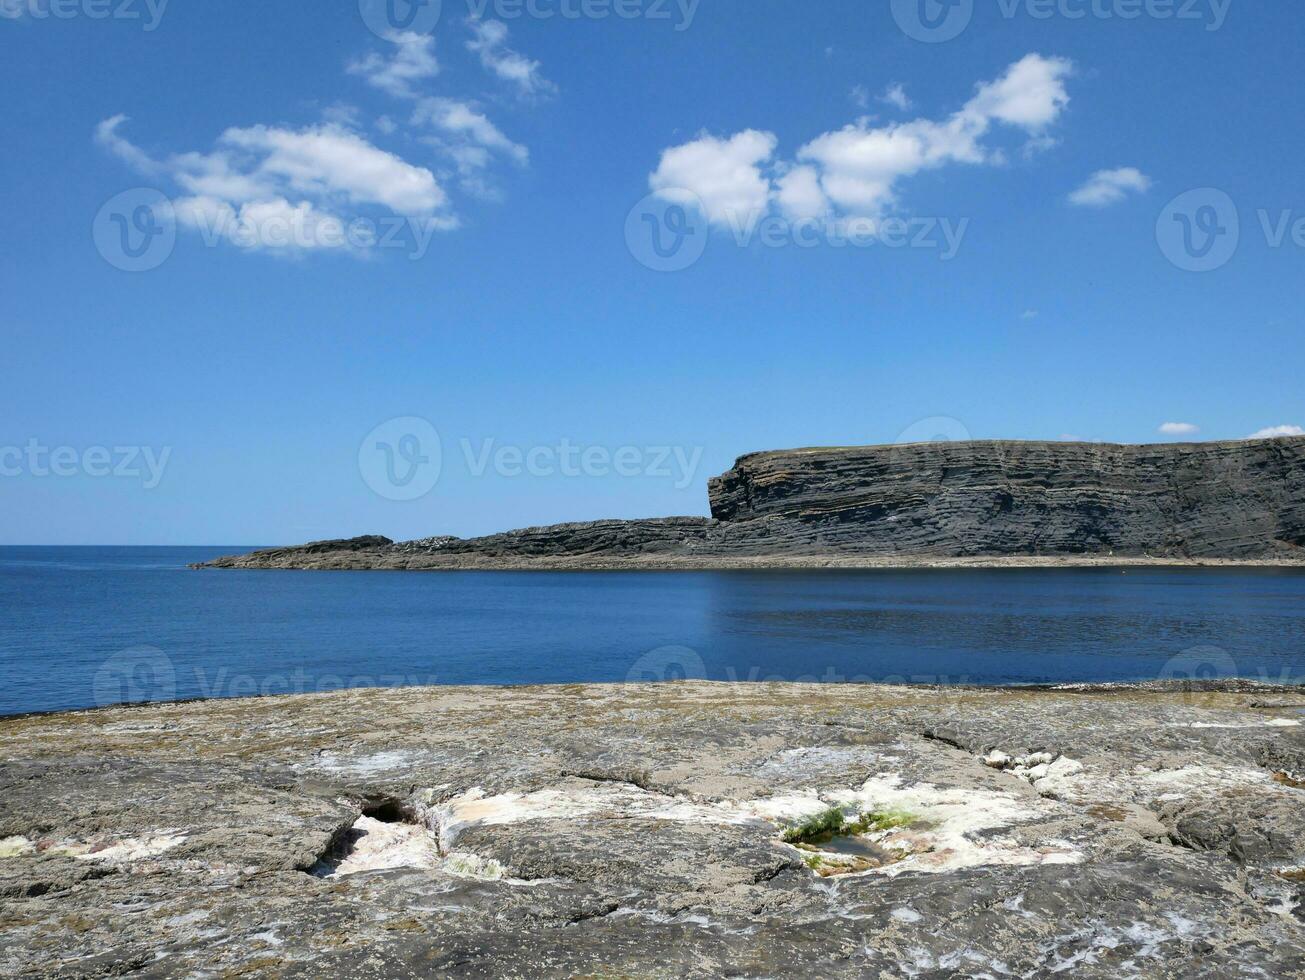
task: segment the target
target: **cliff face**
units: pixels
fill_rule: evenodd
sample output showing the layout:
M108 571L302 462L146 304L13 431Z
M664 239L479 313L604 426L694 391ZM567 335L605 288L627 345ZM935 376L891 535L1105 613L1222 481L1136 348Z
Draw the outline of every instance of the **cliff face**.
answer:
M744 456L732 470L709 482L712 519L694 518L598 522L527 529L467 540L443 537L399 544L376 537L313 544L217 560L217 567L292 568L652 567L902 563L1015 558L1305 561L1305 437L1242 442L1132 446L1075 443L977 442L782 451Z
M712 513L717 520L740 526L766 520L774 528L768 536L788 550L963 556L1034 554L1058 555L1113 554L1142 556L1252 558L1288 553L1305 547L1305 438L1246 442L1131 446L1069 443L971 442L760 453L740 459L733 470L709 482Z

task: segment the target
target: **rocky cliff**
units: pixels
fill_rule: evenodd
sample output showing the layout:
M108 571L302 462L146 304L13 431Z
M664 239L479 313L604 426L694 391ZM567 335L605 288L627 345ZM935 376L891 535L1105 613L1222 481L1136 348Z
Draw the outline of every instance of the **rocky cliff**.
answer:
M783 546L792 549L943 555L1096 554L1247 558L1289 553L1305 547L1305 439L1139 446L1033 442L969 442L761 453L740 458L734 469L710 482L713 517L734 524L774 518L783 523Z
M712 518L606 521L528 529L467 540L445 537L402 543L371 537L278 549L213 561L215 567L401 569L535 567L602 568L923 564L953 561L1252 561L1282 563L1305 561L1305 437L1254 441L1136 446L1101 444L997 441L791 450L748 455L709 485Z

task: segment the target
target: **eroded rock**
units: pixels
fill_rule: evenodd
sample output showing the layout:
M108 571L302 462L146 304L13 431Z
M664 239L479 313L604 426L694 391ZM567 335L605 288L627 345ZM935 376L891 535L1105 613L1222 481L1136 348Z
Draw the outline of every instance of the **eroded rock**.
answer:
M576 976L1088 976L1296 976L1305 968L1301 791L1274 778L1305 746L1300 726L1271 724L1287 714L1264 704L1264 692L1210 692L1200 707L1166 691L1021 691L688 683L652 686L377 691L119 709L0 721L0 973L19 976ZM844 817L830 837L786 844L785 830L835 809Z

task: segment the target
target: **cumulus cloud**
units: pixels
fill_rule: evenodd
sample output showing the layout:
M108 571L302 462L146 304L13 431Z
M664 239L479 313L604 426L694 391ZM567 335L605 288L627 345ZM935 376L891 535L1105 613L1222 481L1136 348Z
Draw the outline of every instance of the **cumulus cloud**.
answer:
M210 152L191 152L155 159L120 134L123 117L113 117L96 128L97 141L142 172L171 179L183 191L173 205L180 223L255 249L346 248L345 225L369 209L380 209L412 219L421 218L428 226L447 229L457 224L445 211L449 199L432 172L379 148L345 127L329 124L296 130L262 125L226 130Z
M1200 427L1194 424L1182 422L1165 422L1159 426L1158 431L1162 434L1172 436L1178 436L1193 435L1200 432Z
M259 125L254 127L229 129L220 137L219 144L255 158L254 175L288 184L293 190L318 197L340 196L355 204L380 204L399 214L426 214L445 206L448 199L430 170L409 164L398 156L378 148L359 135L335 126L310 127L299 131Z
M387 56L375 52L349 63L347 72L364 78L368 84L397 98L415 98L417 94L413 84L437 75L440 67L434 53L435 37L412 32L393 32L385 38L394 45L394 50Z
M1094 207L1105 207L1120 202L1131 192L1142 193L1150 188L1152 180L1137 169L1130 166L1116 169L1096 171L1084 184L1069 195L1069 202L1077 206Z
M763 211L768 207L772 192L771 180L763 171L770 163L778 142L774 134L747 129L725 140L704 133L695 141L664 151L657 169L650 177L651 188L665 199L684 204L693 203L693 194L700 200L710 221L722 224Z
M984 142L997 124L1022 131L1029 140L1046 139L1045 129L1057 121L1070 100L1064 84L1074 66L1067 60L1031 54L1010 66L998 79L978 84L974 96L952 115L940 120L922 119L879 126L866 118L816 137L798 150L795 162L773 161L778 139L769 132L748 130L726 138L704 134L690 143L665 150L649 185L666 199L695 195L703 201L709 219L718 226L766 211L775 202L791 219L824 215L877 218L895 203L899 182L926 170L953 164L994 165L1005 162L1005 152Z
M543 78L540 63L530 59L506 47L508 27L501 21L483 21L472 18L469 22L474 37L466 43L467 49L478 55L482 65L486 70L515 86L521 95L530 96L545 94L555 89L552 83Z
M1262 429L1246 438L1250 440L1305 436L1305 428L1294 425L1283 425Z

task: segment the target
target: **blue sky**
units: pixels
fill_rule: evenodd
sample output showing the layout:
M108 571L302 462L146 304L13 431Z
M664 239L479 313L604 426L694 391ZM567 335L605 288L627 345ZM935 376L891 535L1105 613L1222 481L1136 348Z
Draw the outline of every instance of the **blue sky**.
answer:
M401 32L353 3L236 5L55 0L0 0L2 100L0 319L8 368L0 395L0 541L10 543L279 543L370 532L405 538L596 518L706 513L706 480L749 450L949 437L1142 441L1231 438L1304 423L1300 291L1305 250L1305 98L1299 78L1304 22L1293 4L1078 2L925 4L953 39L929 39L916 3L623 0L626 18L571 0L444 2L432 30L428 8Z

